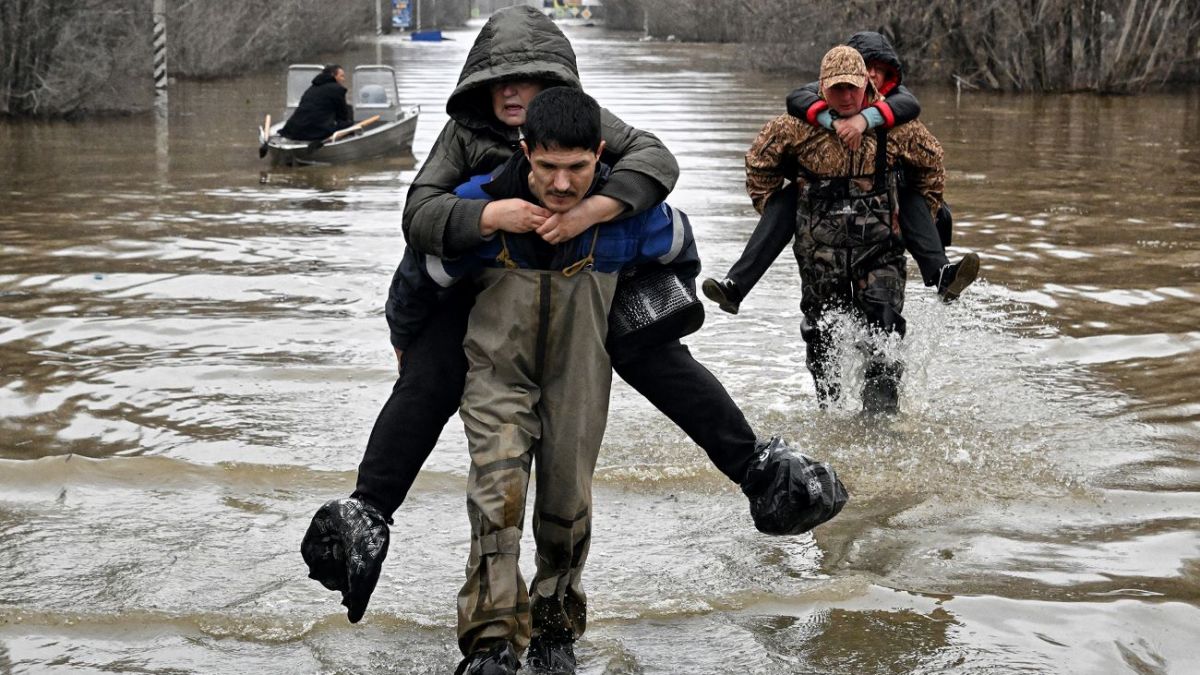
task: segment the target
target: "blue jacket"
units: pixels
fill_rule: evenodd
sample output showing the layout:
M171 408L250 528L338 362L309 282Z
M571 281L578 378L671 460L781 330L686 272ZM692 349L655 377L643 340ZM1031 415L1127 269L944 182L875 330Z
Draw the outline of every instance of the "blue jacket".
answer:
M495 235L470 253L452 261L418 253L408 247L393 277L386 309L392 344L399 349L405 349L414 336L418 334L448 292L462 292L456 282L484 267L505 267L501 254L507 249L508 265L526 269L564 270L574 265L600 272L613 273L642 264L670 265L683 280L694 288L700 265L692 230L686 215L663 202L644 211L607 223L597 225L568 242L553 247L553 255L548 265L537 266L537 254L540 238L536 233ZM530 199L526 181L530 165L519 153L492 174L473 177L454 191L459 198L487 200L520 197ZM589 194L599 189L608 174L607 167L601 165Z

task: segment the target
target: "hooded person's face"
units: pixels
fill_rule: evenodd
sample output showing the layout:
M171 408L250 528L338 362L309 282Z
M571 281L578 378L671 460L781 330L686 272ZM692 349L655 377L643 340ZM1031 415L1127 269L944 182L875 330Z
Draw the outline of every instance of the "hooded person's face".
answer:
M490 88L494 115L500 123L510 127L518 127L524 125L528 104L544 87L543 82L536 80L510 80L492 84Z
M882 61L873 60L867 63L869 81L871 82L874 87L875 91L882 95L890 91L892 87L899 81L899 73L889 64Z
M595 152L586 148L546 148L539 145L531 148L522 140L522 145L531 167L528 179L530 189L546 209L554 213L567 212L584 198L595 177L596 167L604 146L603 140Z

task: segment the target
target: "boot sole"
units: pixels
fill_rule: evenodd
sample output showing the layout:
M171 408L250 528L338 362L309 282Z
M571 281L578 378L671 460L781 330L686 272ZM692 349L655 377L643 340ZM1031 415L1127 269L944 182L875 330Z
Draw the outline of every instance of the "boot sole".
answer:
M972 283L976 280L980 267L980 259L977 253L972 252L965 255L960 263L954 280L942 295L944 301L949 302L955 300Z
M708 299L718 304L719 308L728 313L736 315L739 310L739 304L732 302L725 296L716 280L709 278L702 283L702 292Z

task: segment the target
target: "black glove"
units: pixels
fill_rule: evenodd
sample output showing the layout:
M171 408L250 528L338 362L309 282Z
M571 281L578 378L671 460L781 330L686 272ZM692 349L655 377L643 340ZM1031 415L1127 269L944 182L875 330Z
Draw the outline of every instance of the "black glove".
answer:
M759 453L753 461L742 484L742 490L749 499L751 512L756 528L763 533L775 535L791 535L803 533L831 519L838 514L848 499L848 494L832 468L826 463L820 463L799 453L776 436L767 442L758 444Z
M353 497L327 501L316 513L301 543L300 551L309 569L309 577L318 581L328 589L341 592L349 621L355 624L362 618L379 577L389 544L388 520L373 506Z

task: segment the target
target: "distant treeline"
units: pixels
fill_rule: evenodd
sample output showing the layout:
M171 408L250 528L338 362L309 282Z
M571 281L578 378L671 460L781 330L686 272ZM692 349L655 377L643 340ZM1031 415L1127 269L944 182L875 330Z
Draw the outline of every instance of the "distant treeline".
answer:
M608 27L649 31L651 35L690 41L734 42L743 44L747 62L756 69L815 72L823 51L859 30L876 30L890 37L907 69L906 75L926 81L960 79L964 84L997 90L1131 92L1172 82L1200 82L1200 3L1195 0L942 0L931 4L874 0L720 0L712 3L689 0L604 0Z
M104 112L125 112L145 109L151 102L153 89L151 60L152 0L1 0L0 5L0 114L48 116ZM168 65L171 76L212 77L233 74L284 61L299 60L342 48L352 37L372 31L376 13L369 1L339 2L317 0L167 0Z

